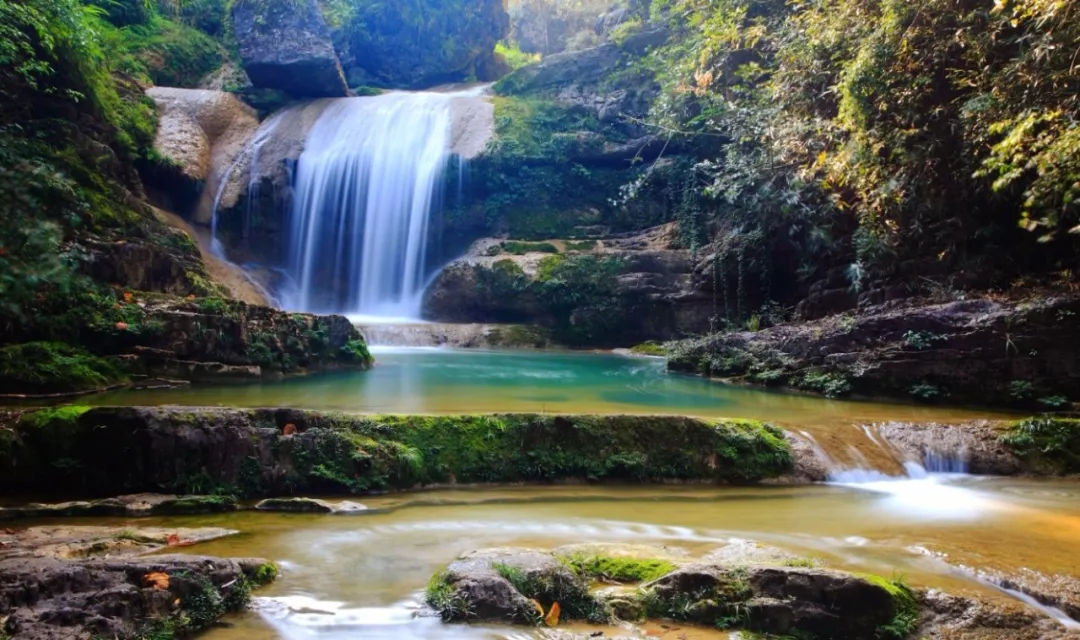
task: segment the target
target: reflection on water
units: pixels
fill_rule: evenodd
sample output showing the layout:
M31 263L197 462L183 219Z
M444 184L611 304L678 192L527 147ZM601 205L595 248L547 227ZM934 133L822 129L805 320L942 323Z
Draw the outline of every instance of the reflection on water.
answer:
M369 372L333 372L282 381L250 384L213 384L173 390L120 391L97 395L84 400L92 404L163 404L239 406L286 406L327 410L398 413L547 412L669 414L757 418L811 425L846 420L940 420L990 416L984 412L904 405L838 401L734 386L696 377L666 373L663 359L591 353L448 350L429 348L376 349L376 367Z
M463 551L487 546L523 546L549 549L563 544L594 541L644 543L665 546L670 552L699 557L735 541L749 539L819 560L824 566L903 577L911 584L999 598L1012 597L955 568L959 565L1015 571L1024 566L1050 574L1075 572L1075 549L1080 540L1080 505L1069 482L935 476L921 480L895 481L890 488L873 486L733 487L599 487L583 486L450 490L365 498L371 510L359 516L246 512L151 519L137 522L165 526L221 526L241 530L240 535L183 549L189 553L234 556L263 556L280 563L281 579L259 593L259 610L233 618L234 627L215 630L208 637L218 640L262 638L491 638L528 637L529 630L449 625L422 614L420 595L430 576ZM928 498L945 493L968 508L932 509L923 504ZM713 638L725 636L697 631L686 637ZM125 520L91 519L112 524Z

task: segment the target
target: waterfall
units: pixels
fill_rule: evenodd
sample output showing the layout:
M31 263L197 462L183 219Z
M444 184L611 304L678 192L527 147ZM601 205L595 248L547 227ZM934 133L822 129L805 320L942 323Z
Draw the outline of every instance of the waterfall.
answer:
M444 175L450 155L452 126L452 101L462 94L393 92L374 97L337 99L324 110L308 135L296 167L294 200L288 226L288 249L285 269L294 285L281 299L289 309L386 317L415 318L419 316L420 297L429 274L426 259L429 216L440 205Z

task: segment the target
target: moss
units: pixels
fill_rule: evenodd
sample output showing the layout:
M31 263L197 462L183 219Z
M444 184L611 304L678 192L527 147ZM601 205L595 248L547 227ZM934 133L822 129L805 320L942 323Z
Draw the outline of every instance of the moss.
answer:
M627 583L644 582L654 580L676 569L675 565L667 561L659 559L624 557L594 554L575 553L558 559L584 578Z
M171 500L168 500L156 505L152 509L152 515L178 515L212 513L237 510L238 506L236 497L232 495L190 495Z
M561 618L567 620L585 620L596 623L607 622L609 615L604 605L590 594L584 583L575 578L569 580L565 575L543 571L527 571L508 564L494 563L491 567L510 583L520 594L539 603L547 611L556 601L560 604ZM539 611L527 611L533 623L539 624L543 619Z
M902 580L891 580L875 575L864 574L859 576L869 582L886 590L893 600L895 614L892 620L878 628L875 636L875 640L903 640L911 635L918 626L920 608L917 599L911 589L904 584Z
M277 565L272 562L268 562L259 566L252 575L250 579L253 585L257 587L265 586L276 579L279 574L279 569Z
M1080 472L1080 419L1049 416L1038 416L1012 423L1000 437L1001 441L1032 468L1042 473L1062 474Z
M31 342L0 347L0 387L13 391L26 391L39 393L83 391L97 389L127 381L127 376L117 365L107 359L96 356L79 347L59 342Z
M365 366L370 366L374 363L374 359L371 354L366 343L363 339L351 339L340 350L342 356L346 361L364 365Z
M665 347L661 344L654 341L648 341L631 347L630 351L635 354L655 356L663 356L667 354Z
M509 254L520 255L531 252L550 253L554 254L559 252L558 248L554 245L548 242L528 242L513 240L510 240L500 243L500 247Z
M21 419L21 424L36 429L61 429L73 432L76 428L76 423L80 417L92 408L88 406L74 405L64 405L41 409L25 415Z

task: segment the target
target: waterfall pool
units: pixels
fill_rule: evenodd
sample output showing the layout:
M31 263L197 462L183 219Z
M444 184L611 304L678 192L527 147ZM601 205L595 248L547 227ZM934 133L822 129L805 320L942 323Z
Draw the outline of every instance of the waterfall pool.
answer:
M667 373L663 359L602 353L535 351L487 351L462 349L373 347L377 365L370 371L330 372L278 381L232 384L200 384L175 389L114 391L81 398L81 405L160 405L259 407L273 406L371 413L432 414L509 412L631 414L676 414L709 417L749 418L774 421L800 428L888 421L939 421L999 417L1004 414L983 410L907 404L838 400L738 386L688 375Z

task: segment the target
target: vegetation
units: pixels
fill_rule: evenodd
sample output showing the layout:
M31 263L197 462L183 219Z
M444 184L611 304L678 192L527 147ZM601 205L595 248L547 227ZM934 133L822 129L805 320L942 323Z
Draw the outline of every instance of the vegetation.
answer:
M1034 469L1042 473L1061 474L1080 472L1080 419L1049 416L1031 417L1015 423L1000 437L1002 442Z
M594 554L577 553L560 557L561 561L582 577L595 580L628 583L647 582L658 578L674 570L676 566L666 560Z
M0 386L9 391L26 391L38 393L68 392L102 388L113 384L126 382L127 378L121 368L109 360L95 356L80 348L57 342L31 342L0 347Z

